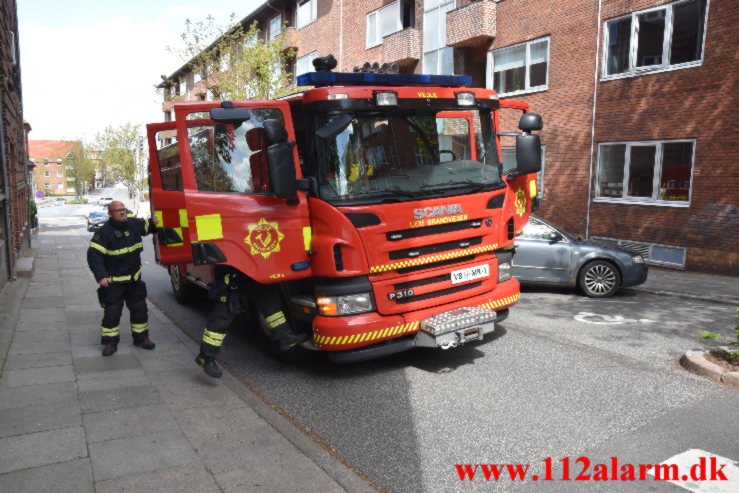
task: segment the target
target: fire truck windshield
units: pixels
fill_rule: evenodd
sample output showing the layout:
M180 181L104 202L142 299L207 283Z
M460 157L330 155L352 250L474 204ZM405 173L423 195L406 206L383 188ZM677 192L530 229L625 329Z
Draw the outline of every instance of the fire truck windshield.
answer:
M349 125L337 134L324 139L316 136L317 170L320 197L329 201L368 203L396 200L413 200L425 197L469 193L499 186L502 180L490 112L466 109L449 111L415 110L405 113L355 112ZM319 130L332 121L332 116L318 115L315 128Z

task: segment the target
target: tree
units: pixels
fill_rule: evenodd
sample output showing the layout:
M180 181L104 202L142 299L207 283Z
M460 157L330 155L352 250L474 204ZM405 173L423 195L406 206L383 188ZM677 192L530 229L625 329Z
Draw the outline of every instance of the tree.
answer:
M232 27L217 25L212 16L208 15L204 21L193 22L188 19L185 25L185 32L181 34L182 45L178 47L168 47L169 51L180 56L193 73L200 74L206 85L217 99L231 100L248 99L273 99L296 91L290 74L287 69L290 61L295 55L295 49L288 47L285 36L278 36L272 41L263 40L256 20L247 28L240 23L234 23L235 18L232 13L231 18ZM174 85L178 81L167 81Z
M130 197L136 196L141 180L138 163L141 159L140 145L141 139L139 134L140 126L127 122L118 127L108 126L100 133L96 135L94 144L100 158L100 162L117 182L124 184L128 191Z
M74 185L76 198L80 198L87 190L88 184L94 179L95 169L95 163L87 147L83 144L80 148L75 151L70 152L63 161L67 169L67 177L73 181Z

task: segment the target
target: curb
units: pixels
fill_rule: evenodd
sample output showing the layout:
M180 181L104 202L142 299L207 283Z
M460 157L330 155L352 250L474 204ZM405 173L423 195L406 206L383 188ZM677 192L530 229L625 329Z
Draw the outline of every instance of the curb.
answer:
M739 372L729 372L725 370L720 366L705 359L704 355L710 351L701 351L689 350L679 360L682 366L693 373L700 375L713 381L730 387L739 388Z
M739 306L739 299L720 298L707 296L695 295L677 292L653 290L637 287L625 288L654 295L673 297L698 301L722 304L732 306Z

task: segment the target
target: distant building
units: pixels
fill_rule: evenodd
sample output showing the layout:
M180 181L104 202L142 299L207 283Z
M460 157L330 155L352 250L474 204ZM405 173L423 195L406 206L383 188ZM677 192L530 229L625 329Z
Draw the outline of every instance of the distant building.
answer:
M739 97L735 48L739 43L739 9L735 0L465 0L383 1L276 0L265 2L239 22L246 27L257 20L264 40L283 35L297 53L291 69L296 74L313 71L312 59L332 53L338 61L337 71L349 71L365 62L398 63L401 73L453 74L471 76L473 85L497 90L501 100L524 100L543 117L544 168L539 177L541 215L577 235L623 244L641 252L651 264L739 275L739 160L735 111ZM165 93L164 122L173 119L173 102L211 99L208 74L194 74L186 63L159 85ZM516 159L512 139L503 140L502 156L505 169ZM505 131L515 130L515 118L502 117ZM161 132L162 143L169 143L175 132Z
M0 289L2 289L9 278L15 278L15 267L18 259L30 247L29 186L29 165L26 149L27 135L31 128L23 119L19 42L16 0L0 0Z
M83 149L80 141L29 140L29 158L36 166L34 170L35 191L41 190L47 194L62 195L74 193L74 184L68 176L64 161L71 152L79 153Z

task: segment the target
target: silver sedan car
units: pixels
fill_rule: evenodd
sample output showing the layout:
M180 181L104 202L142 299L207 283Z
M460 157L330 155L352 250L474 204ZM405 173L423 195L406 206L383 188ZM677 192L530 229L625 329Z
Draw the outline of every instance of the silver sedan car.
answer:
M588 297L603 297L610 296L620 288L637 285L646 281L648 270L643 257L639 254L625 249L574 237L537 217L531 216L521 235L516 238L516 251L513 261L513 275L523 284L559 285L577 287Z

